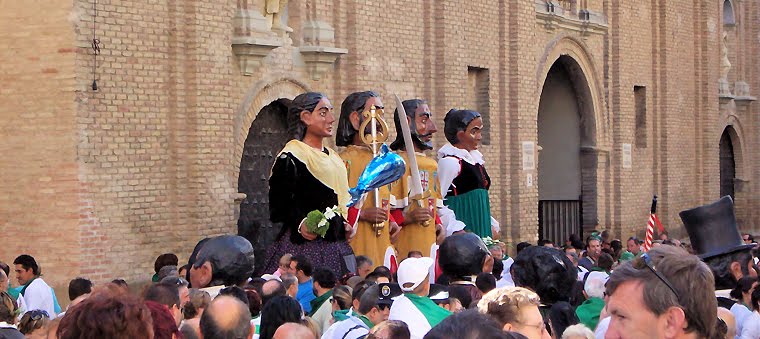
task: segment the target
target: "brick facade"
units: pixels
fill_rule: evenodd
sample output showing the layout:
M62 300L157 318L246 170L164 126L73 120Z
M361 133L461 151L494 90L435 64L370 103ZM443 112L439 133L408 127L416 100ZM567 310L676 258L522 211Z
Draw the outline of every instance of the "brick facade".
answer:
M3 149L0 224L10 240L0 250L0 260L9 261L22 252L37 256L48 278L59 288L77 274L103 281L121 277L137 282L150 277L154 258L162 252L176 252L184 261L193 245L204 236L236 232L239 169L248 130L259 111L274 100L309 90L325 91L336 107L349 92L371 89L381 93L388 113L394 108L393 93L405 98L422 97L429 101L440 130L433 143L443 145L443 115L452 107L488 105L488 144L482 147L492 179L492 206L508 242L537 241L539 169L523 170L522 142L537 141L537 115L542 88L550 68L559 61L568 72L579 99L583 138L581 148L584 226L608 227L617 238L643 232L651 194L659 194L661 220L675 236L685 236L677 212L719 198L719 140L726 126L732 126L735 157L737 214L744 229L760 231L760 109L754 100L760 87L757 37L760 32L760 4L733 0L736 25L723 25L724 1L556 1L552 11L545 1L399 1L291 0L287 6L287 24L295 31L269 33L261 29L263 1L131 1L97 0L97 16L90 1L39 2L33 7L11 1L0 15L0 41L4 47L0 66ZM724 29L728 35L730 96L718 94ZM632 144L632 168L623 168L622 144ZM91 48L93 29L102 46L96 62ZM633 88L645 88L644 100L637 101ZM93 76L100 89L92 91Z

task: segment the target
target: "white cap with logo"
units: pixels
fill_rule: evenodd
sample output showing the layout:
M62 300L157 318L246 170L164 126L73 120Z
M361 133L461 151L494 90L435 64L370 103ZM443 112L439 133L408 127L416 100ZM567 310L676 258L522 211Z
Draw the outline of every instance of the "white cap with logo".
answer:
M434 264L434 259L427 257L415 258L408 258L402 261L397 271L398 283L402 291L407 292L411 292L423 282L425 282L428 275L430 267ZM410 287L405 287L405 285L410 283L414 285Z

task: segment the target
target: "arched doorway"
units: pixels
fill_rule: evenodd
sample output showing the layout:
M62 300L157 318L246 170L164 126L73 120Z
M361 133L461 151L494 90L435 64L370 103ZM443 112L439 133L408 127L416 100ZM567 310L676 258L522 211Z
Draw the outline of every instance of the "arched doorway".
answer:
M574 233L582 236L584 227L584 213L584 208L589 208L589 212L596 212L596 164L593 156L583 155L581 150L586 146L594 146L594 111L588 83L584 74L576 60L568 56L560 56L549 70L543 86L539 103L538 124L538 144L540 148L538 165L539 221L539 239L551 239L556 243L561 243ZM590 229L596 225L585 225ZM591 219L596 220L595 214Z
M733 132L733 128L729 126L724 129L724 130L721 136L719 148L720 148L719 154L720 160L720 197L728 195L735 199L735 188L736 168L736 164L734 150L734 146L732 141L731 132Z
M238 191L246 194L246 198L241 202L238 223L238 234L248 239L254 246L257 269L262 267L266 254L266 249L273 241L279 230L279 225L273 225L269 219L268 181L272 165L278 153L290 138L287 132L287 110L290 100L282 98L272 102L260 110L249 129L244 146L240 166L240 173L238 179Z

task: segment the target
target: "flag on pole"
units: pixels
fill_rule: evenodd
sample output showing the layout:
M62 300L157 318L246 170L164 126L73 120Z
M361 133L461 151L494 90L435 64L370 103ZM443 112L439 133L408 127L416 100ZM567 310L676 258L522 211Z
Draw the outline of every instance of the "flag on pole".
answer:
M658 228L659 232L664 232L664 228L656 215L657 195L653 196L652 205L650 211L650 216L647 224L645 241L643 251L646 252L650 250L652 246L653 235L655 224Z

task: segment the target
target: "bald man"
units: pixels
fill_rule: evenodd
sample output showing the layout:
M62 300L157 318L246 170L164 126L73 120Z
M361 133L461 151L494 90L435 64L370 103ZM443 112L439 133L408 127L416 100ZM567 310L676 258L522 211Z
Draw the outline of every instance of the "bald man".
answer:
M201 334L204 339L244 338L252 338L252 330L250 322L251 316L249 309L244 303L235 298L230 296L223 295L215 298L205 310L201 318L200 323Z
M316 339L314 333L307 327L301 324L289 322L284 324L277 328L273 336L273 339Z

